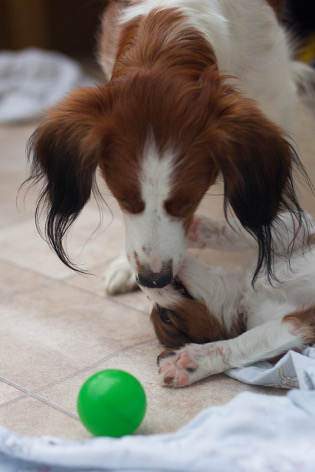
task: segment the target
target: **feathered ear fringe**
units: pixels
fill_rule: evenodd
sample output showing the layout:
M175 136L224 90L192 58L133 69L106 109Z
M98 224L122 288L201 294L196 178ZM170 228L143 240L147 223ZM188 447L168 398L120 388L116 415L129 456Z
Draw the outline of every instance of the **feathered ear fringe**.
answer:
M277 216L268 227L268 237L263 239L262 245L259 244L259 252L257 264L252 283L253 285L262 270L264 270L264 260L267 260L266 271L270 284L273 281L280 282L275 275L273 267L274 261L277 256L274 246L275 240L281 238L287 231L288 241L286 256L289 266L291 257L298 239L306 249L309 247L309 237L312 225L307 214L304 212L299 203L295 186L294 180L301 181L314 195L314 188L303 165L296 152L293 146L287 143L290 152L291 160L291 168L284 182L283 189L280 195L279 204L279 212L285 211L290 213L292 224L289 229L285 225L284 221ZM264 247L264 241L266 241L266 247Z
M273 238L279 212L289 211L296 222L287 254L289 260L295 239L303 231L306 239L309 223L307 217L300 207L295 189L294 180L299 173L308 186L312 189L312 185L302 164L296 152L286 139L280 129L270 121L258 110L253 101L240 96L236 101L232 94L225 97L226 102L230 99L230 107L226 104L225 115L222 119L220 137L216 136L216 143L210 144L214 150L214 159L223 176L224 182L224 209L228 220L228 208L231 207L244 228L256 238L258 245L258 254L257 265L252 279L253 286L260 273L264 271L267 275L270 282L277 280L274 270L275 252Z
M84 272L76 267L71 261L66 252L63 242L65 235L77 218L93 192L96 196L100 195L96 182L95 174L99 159L102 153L102 142L106 133L106 122L104 110L104 91L100 88L83 88L75 91L70 95L55 108L49 111L47 120L41 124L28 141L27 150L28 159L31 163L31 174L24 184L32 186L41 182L45 183L37 203L35 218L38 231L42 234L40 227L40 217L43 212L47 213L45 228L45 234L47 241L64 264L75 271Z
M42 214L47 214L45 226L45 234L47 241L63 263L70 268L79 272L84 272L76 267L69 258L65 250L63 241L65 236L69 229L76 220L84 206L90 197L92 189L97 193L97 187L95 179L96 163L92 165L83 172L73 162L73 166L67 162L67 150L58 149L58 160L56 160L46 151L47 147L42 145L34 147L34 141L36 138L36 132L30 139L28 147L29 159L32 159L31 175L27 182L32 186L42 181L44 185L37 203L35 214L35 220L38 231L42 234L40 222ZM44 170L41 161L41 155L45 155L49 160L49 164Z

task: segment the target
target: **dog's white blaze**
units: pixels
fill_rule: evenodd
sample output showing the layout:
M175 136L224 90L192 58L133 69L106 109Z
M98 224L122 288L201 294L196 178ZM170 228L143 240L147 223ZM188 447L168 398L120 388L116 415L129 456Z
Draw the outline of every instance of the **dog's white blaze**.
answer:
M156 147L154 139L150 136L145 147L141 171L139 178L142 198L145 204L145 210L140 214L134 215L125 213L126 227L126 251L133 269L137 272L137 262L148 267L155 273L162 271L163 263L167 263L172 259L173 272L177 270L184 257L186 246L186 240L182 220L171 217L164 208L164 204L170 195L172 184L172 179L176 166L174 160L174 153L170 151L160 156Z

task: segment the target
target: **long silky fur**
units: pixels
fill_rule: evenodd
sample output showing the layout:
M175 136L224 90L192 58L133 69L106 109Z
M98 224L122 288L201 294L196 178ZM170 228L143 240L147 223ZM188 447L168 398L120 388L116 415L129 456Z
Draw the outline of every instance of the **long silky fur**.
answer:
M292 253L293 252L297 235L303 238L304 244L308 247L308 240L310 225L307 215L300 206L296 192L293 176L298 180L309 190L314 194L314 188L305 168L300 159L293 146L289 144L291 152L292 164L292 173L286 179L284 183L279 189L280 198L279 205L280 211L286 211L291 212L294 230L291 235L291 241L287 248L287 258L289 266ZM244 228L255 238L258 244L258 252L257 263L252 280L253 287L258 277L266 274L271 285L275 282L282 283L275 274L274 269L274 260L277 255L274 249L274 240L271 235L278 232L274 229L280 227L281 218L276 217L271 223L260 226L255 226L251 221L251 225L243 223ZM224 193L224 214L228 222L229 220L228 211L230 203L226 195ZM280 232L282 235L287 229L283 227Z
M56 187L56 182L48 179L47 174L51 172L55 172L56 160L51 161L51 168L49 171L43 168L38 158L38 154L34 145L37 132L36 129L29 139L27 145L27 156L31 166L30 177L25 181L23 185L29 186L29 189L38 184L43 183L42 188L37 203L35 213L35 219L36 227L39 233L56 253L60 260L69 268L80 273L86 273L86 271L80 268L72 262L66 251L63 241L66 234L70 228L77 219L81 211L89 199L92 191L98 203L102 197L98 188L95 175L96 165L91 173L91 185L86 188L84 192L82 190L78 191L78 182L80 182L80 173L74 176L72 168L65 181L61 182L64 172L58 172L58 190ZM41 222L43 214L47 215L43 233L42 226ZM72 175L72 186L68 186L71 180L69 175Z

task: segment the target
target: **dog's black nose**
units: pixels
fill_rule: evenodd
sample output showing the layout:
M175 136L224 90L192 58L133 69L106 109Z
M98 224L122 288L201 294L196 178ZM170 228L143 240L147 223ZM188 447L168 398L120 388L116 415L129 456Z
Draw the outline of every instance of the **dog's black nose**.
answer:
M148 288L162 288L168 285L172 282L173 276L173 272L171 271L166 271L168 272L163 271L160 273L154 273L149 270L144 271L146 272L140 273L136 276L136 277L138 284Z

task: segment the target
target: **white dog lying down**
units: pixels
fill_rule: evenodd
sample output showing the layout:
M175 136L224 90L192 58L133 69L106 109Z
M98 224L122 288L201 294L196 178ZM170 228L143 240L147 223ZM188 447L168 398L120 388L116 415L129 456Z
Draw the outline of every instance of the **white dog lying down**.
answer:
M302 226L296 232L298 223L289 213L283 213L272 229L276 243L275 272L279 282L270 283L267 276L260 276L252 287L252 278L257 252L253 253L253 261L245 267L229 268L211 267L188 253L177 278L173 283L162 289L142 289L155 302L151 315L155 330L161 343L170 348L160 355L158 361L161 380L164 385L176 387L186 386L206 377L234 367L241 367L263 359L271 359L283 354L290 349L301 350L305 345L315 342L315 254L312 250L315 239L313 223L309 220L309 228ZM235 230L224 220L216 221L203 218L195 218L190 233L190 245L196 247L207 247L230 251L239 251L256 246L254 239L244 230ZM290 265L286 257L288 246L293 250ZM297 232L298 236L294 240L291 236Z

